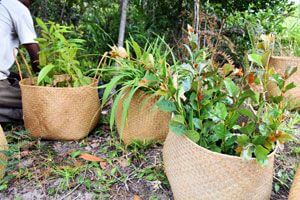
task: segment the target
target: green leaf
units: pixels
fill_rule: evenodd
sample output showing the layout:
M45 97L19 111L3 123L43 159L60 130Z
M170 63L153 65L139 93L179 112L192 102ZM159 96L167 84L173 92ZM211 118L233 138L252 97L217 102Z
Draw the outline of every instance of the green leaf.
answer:
M45 78L48 74L49 73L55 68L55 66L51 64L48 65L42 68L40 72L39 73L37 81L38 86L39 85L41 85L41 84L44 80Z
M116 97L115 96L114 102L111 109L110 122L110 129L113 130L114 123L115 121L115 117L117 108L122 96L123 96L124 92L126 89L127 88L122 88L124 89L120 91Z
M249 147L247 148L243 148L242 152L241 153L241 157L246 160L250 160L252 157L252 152L250 148Z
M227 78L224 80L224 82L225 86L228 92L231 97L236 97L239 93L240 90L239 89L236 85L231 79Z
M292 89L297 87L296 86L293 82L291 83L290 83L286 86L285 87L284 92L288 92L287 91Z
M225 64L223 67L223 74L226 76L234 70L234 66L233 66L230 64Z
M284 86L285 81L284 80L279 74L273 74L272 77L272 81L276 83L279 88L282 89Z
M265 136L254 136L252 143L256 145L264 145L266 141L267 137Z
M256 159L259 163L263 165L267 165L268 164L268 160L267 157L269 153L269 151L267 149L260 145L257 145L255 148L254 155L255 153Z
M200 139L200 135L197 131L193 130L189 130L186 132L186 136L194 142L197 143Z
M199 129L201 128L200 119L196 118L193 118L193 123L196 128Z
M238 135L237 140L238 145L242 147L246 145L249 141L249 136L244 134L240 135Z
M286 79L290 77L296 72L297 72L297 67L289 66L285 71L285 75Z
M255 130L256 126L255 123L251 122L253 123L249 123L245 126L240 129L240 131L244 134L248 135L252 134Z
M116 76L106 85L105 90L103 94L102 101L102 105L100 106L104 106L105 105L110 94L112 90L123 77L124 76Z
M220 119L225 120L227 116L228 112L227 114L227 109L225 104L223 103L217 103L214 109L214 113L212 113Z
M227 130L224 124L222 123L220 123L218 124L213 127L212 128L216 135L218 139L220 139L224 140L226 138Z
M128 94L127 98L124 100L123 105L122 115L121 126L121 132L123 132L123 128L124 129L127 117L130 104L133 97L135 93L139 88L140 87L135 87L137 88L132 88Z
M175 103L173 102L162 98L162 99L159 100L156 104L160 110L167 112L173 112L177 110L176 107Z
M186 134L187 130L185 125L181 123L171 120L170 124L169 125L170 130L174 133L178 135L182 135Z
M255 121L256 117L255 114L251 111L247 109L243 108L239 109L238 108L238 112L242 115L251 118L249 119L254 119Z
M142 51L140 47L137 42L135 42L132 38L131 43L131 44L133 48L137 58L138 58L138 59L142 57Z
M227 124L229 129L236 125L238 121L239 116L240 116L238 112L236 112L232 113L230 116L229 114L230 118L227 120Z
M184 116L180 115L175 115L172 117L172 121L177 122L184 124L185 123L185 119Z
M263 57L261 55L255 54L250 54L249 56L248 54L248 59L252 62L256 64L261 67L263 67L263 65L262 61Z

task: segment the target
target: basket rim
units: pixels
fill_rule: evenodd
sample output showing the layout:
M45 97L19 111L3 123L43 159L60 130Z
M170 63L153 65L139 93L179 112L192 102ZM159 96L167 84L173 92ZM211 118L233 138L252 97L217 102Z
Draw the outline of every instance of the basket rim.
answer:
M211 155L216 156L233 159L241 161L251 162L255 161L256 163L256 158L252 158L248 160L243 159L242 157L231 155L215 152L205 148L197 144L191 140L185 135L179 136L174 133L171 131L169 131L169 134L173 134L179 137L181 137L190 143L192 143L193 147L197 149L198 150L204 151L206 153ZM278 150L279 147L278 143L275 148L267 157L269 159L274 156Z
M300 57L292 56L271 56L272 59L285 60L295 60L300 62Z
M93 80L95 81L88 85L85 85L77 87L56 87L46 86L30 85L24 84L25 81L37 78L38 77L32 77L30 78L25 78L20 81L19 82L20 87L37 88L42 89L40 88L44 88L56 90L74 90L86 87L92 88L96 88L98 87L94 87L93 84L96 84L94 83L99 80L95 79ZM57 75L60 76L62 75ZM91 79L93 79L92 77Z

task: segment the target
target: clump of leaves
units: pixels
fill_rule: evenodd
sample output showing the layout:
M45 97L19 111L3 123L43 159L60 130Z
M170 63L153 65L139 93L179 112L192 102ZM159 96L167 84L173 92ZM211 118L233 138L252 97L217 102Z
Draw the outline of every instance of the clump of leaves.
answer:
M105 88L102 101L102 107L107 102L110 97L115 96L115 98L111 113L110 122L111 129L113 127L116 109L120 101L124 97L122 101L123 106L122 121L122 126L124 126L126 119L130 103L135 94L138 90L142 90L146 94L151 95L144 100L146 101L156 96L160 96L167 93L166 91L168 87L173 86L170 65L168 64L168 60L171 54L171 51L162 38L158 38L152 42L147 41L144 47L142 47L135 41L133 39L126 41L126 48L113 46L110 54L113 64L107 68L102 68L102 73L105 75L110 74L112 77L111 81L102 87ZM117 86L119 86L114 95L110 96L111 92Z
M165 105L172 105L167 107L172 109L173 117L170 123L170 130L176 134L181 135L185 135L193 141L201 146L213 151L226 154L240 156L248 160L254 157L261 164L266 164L268 155L273 151L278 143L283 143L292 139L293 127L287 114L287 106L283 100L284 93L295 86L292 84L286 84L286 79L292 75L295 71L294 69L288 69L283 77L275 73L270 69L265 70L263 63L263 55L257 54L250 54L248 57L251 64L244 70L235 68L229 64L220 68L214 65L208 58L208 53L204 50L196 47L192 48L186 46L191 55L184 63L177 65L173 80L176 92L171 91L168 97L162 98L157 105L163 110L167 110ZM272 81L279 86L281 92L279 96L267 98L266 92L266 87L269 81ZM193 37L192 32L189 37Z
M39 55L39 59L41 70L38 75L37 81L37 85L44 86L76 87L86 85L91 83L91 79L84 76L84 75L80 68L80 63L77 58L77 54L80 49L81 51L81 46L84 42L84 40L78 39L68 39L64 36L71 32L72 28L67 26L63 26L52 22L44 23L41 19L37 18L36 20L41 29L41 37L37 39L41 48ZM62 80L55 79L55 75L61 75L65 74L69 77Z

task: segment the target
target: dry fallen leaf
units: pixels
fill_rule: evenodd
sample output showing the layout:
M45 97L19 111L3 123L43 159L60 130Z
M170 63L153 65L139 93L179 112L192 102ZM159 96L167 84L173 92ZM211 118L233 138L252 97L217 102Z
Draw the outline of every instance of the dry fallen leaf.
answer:
M95 162L103 162L105 161L101 158L90 154L84 153L83 153L78 157L88 161Z
M107 167L107 163L105 162L100 162L100 165L101 169L106 169Z
M142 200L138 195L134 195L134 196L133 200Z

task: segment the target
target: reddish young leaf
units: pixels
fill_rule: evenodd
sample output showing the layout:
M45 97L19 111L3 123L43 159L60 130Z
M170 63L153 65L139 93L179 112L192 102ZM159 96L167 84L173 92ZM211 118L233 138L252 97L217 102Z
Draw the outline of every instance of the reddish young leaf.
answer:
M250 73L248 76L248 82L249 84L253 84L255 79L254 73Z

